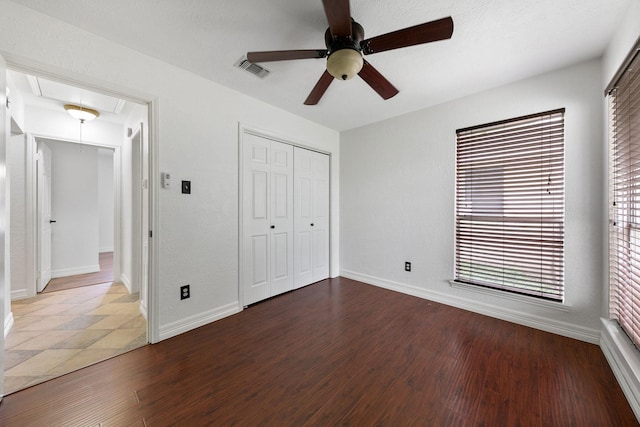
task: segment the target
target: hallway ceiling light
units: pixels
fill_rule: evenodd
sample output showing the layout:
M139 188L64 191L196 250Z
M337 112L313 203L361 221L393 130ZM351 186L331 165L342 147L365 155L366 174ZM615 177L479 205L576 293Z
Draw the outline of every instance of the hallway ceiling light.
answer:
M99 116L99 112L96 110L87 107L79 106L71 104L67 104L63 106L71 116L81 121L81 123L95 119Z

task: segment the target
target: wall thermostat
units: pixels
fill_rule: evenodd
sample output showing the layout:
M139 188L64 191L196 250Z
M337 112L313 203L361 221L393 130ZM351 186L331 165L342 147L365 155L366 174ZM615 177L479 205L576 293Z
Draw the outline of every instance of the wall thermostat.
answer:
M170 173L162 172L161 175L161 187L164 189L169 189L170 187L170 182L171 176L170 178Z

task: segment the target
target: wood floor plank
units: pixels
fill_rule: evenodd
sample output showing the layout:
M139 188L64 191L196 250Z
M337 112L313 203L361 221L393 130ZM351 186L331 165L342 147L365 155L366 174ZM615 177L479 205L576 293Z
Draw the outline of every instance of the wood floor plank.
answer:
M0 405L0 425L135 425L156 426L179 425L404 425L465 426L523 425L532 426L567 425L629 426L638 424L599 347L342 278L328 280L270 299L222 320L5 397Z

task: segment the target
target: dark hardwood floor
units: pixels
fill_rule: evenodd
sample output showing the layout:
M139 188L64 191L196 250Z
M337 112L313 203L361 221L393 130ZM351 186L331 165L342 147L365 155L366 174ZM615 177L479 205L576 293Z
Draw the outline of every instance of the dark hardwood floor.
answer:
M0 426L98 426L171 426L239 425L298 426L308 425L531 426L624 426L639 425L598 346L566 338L345 279L332 279L259 303L238 314L165 341L145 347L5 397L0 406Z

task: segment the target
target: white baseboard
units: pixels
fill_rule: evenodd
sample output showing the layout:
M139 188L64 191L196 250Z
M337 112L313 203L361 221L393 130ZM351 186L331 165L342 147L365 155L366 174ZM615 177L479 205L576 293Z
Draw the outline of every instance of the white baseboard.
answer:
M141 300L140 299L139 306L139 310L140 314L144 317L145 320L148 320L148 316L147 318L148 312L147 307L145 301Z
M124 273L122 274L121 275L120 280L124 285L127 289L129 293L132 293L132 286L131 281Z
M69 276L83 274L99 272L100 268L99 264L92 265L70 268L66 269L52 270L51 275L52 278L66 277Z
M24 299L29 297L27 289L20 289L16 290L12 290L11 293L11 301L19 300Z
M640 420L640 354L623 331L619 327L615 321L605 319L601 319L603 325L601 337L600 346L636 417Z
M9 312L5 319L4 326L4 338L6 339L8 335L14 324L14 320L13 313Z
M99 248L99 253L112 252L113 252L113 246L108 246L110 247L103 247Z
M341 276L368 284L399 292L444 304L522 325L595 344L600 343L600 330L585 327L518 311L508 309L504 307L480 302L471 298L461 297L388 280L350 271L342 270Z
M160 326L159 335L159 341L164 340L199 327L242 311L243 310L238 301L214 309L174 322Z

